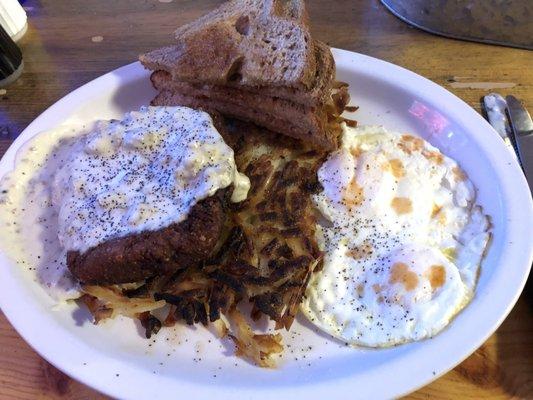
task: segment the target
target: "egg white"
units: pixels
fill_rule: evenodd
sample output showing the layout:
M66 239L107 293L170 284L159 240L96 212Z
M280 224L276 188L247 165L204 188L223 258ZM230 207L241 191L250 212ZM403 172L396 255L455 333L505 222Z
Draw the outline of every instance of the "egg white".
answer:
M331 154L317 174L324 189L312 199L327 222L319 227L319 242L325 254L323 269L313 275L301 307L308 319L325 331L351 344L378 347L388 346L433 336L445 327L450 321L472 298L482 257L489 238L489 222L479 206L475 206L475 189L455 161L442 155L438 150L420 138L387 131L381 127L345 128L341 148Z

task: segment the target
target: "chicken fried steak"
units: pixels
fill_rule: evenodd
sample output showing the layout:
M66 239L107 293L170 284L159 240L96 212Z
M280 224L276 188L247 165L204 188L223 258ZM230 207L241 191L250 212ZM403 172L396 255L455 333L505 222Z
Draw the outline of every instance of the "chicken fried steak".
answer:
M185 220L156 231L147 231L109 240L98 245L82 253L75 251L69 251L67 255L67 264L72 274L84 284L97 285L107 285L137 282L155 276L170 276L180 270L196 266L210 257L221 235L225 222L225 209L228 201L227 190L220 190L213 196L202 200L193 207Z

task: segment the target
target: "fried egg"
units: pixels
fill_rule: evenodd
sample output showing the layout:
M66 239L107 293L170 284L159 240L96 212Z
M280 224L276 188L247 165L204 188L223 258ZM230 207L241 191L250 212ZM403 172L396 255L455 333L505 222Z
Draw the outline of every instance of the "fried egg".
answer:
M341 147L330 155L317 173L323 189L312 198L323 218L318 228L319 243L324 253L324 268L313 275L300 308L311 322L330 334L350 344L377 347L389 346L430 337L442 330L473 297L480 264L490 236L488 219L477 204L475 188L456 162L422 139L413 135L390 132L381 127L371 126L359 128L345 128Z

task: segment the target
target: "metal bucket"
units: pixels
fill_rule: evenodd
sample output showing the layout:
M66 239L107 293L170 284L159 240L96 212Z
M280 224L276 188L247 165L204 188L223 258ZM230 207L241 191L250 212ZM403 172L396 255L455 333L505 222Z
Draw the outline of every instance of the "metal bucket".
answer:
M533 51L533 0L396 0L381 0L384 5L394 14L404 21L426 31L436 34L454 38L529 49Z

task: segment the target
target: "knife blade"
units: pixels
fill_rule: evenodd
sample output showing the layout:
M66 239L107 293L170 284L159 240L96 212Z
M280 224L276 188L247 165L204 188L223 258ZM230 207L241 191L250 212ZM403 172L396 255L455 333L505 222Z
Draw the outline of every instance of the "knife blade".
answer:
M519 159L530 188L533 193L533 122L528 112L517 98L510 96L506 96L507 108L512 131L518 152Z
M507 115L507 104L504 98L499 94L493 92L483 97L481 101L481 107L485 117L503 140L513 156L517 159L517 150L516 145L512 140L512 134Z

